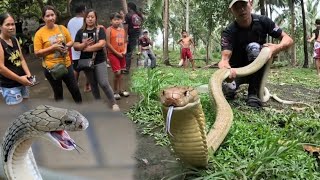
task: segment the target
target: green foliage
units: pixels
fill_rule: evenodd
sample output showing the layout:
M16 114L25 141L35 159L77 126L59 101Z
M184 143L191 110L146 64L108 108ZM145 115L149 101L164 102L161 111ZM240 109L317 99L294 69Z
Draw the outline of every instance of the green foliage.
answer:
M246 106L244 98L240 96L239 99L230 102L234 115L234 122L225 140L218 150L214 153L211 152L209 158L209 165L206 170L192 169L186 169L184 174L188 174L187 179L259 179L316 179L320 177L319 166L315 157L303 151L302 144L320 144L320 138L319 105L312 104L313 108L307 108L301 113L288 108L291 106L273 106L272 104L264 110L258 111ZM157 144L164 145L169 145L169 142L164 131L164 122L157 94L163 88L174 85L184 85L196 87L202 84L207 84L211 75L215 70L199 70L195 72L174 68L166 67L153 71L142 69L137 70L133 76L133 90L139 93L142 97L142 102L129 112L129 116L133 118L135 122L142 125L144 133L155 137ZM279 84L284 83L306 88L311 88L316 86L317 79L314 70L285 68L272 69L270 76L271 84ZM209 94L201 94L200 96L207 123L207 131L211 128L215 120L215 113ZM150 97L150 100L146 100L145 97ZM281 89L280 85L275 87Z
M59 14L61 15L60 11L61 12L66 12L66 9L68 1L64 0L47 1L43 0L36 0L38 1L32 0L5 0L1 2L0 7L0 12L9 12L13 14L17 19L19 18L23 19L24 18L33 18L37 19L41 17L41 5L46 5L47 3L52 5L55 6ZM40 5L39 2L43 2Z

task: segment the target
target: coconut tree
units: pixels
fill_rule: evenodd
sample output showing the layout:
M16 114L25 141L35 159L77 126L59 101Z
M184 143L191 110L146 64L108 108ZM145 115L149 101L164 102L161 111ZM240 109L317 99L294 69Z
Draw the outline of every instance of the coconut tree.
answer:
M163 20L164 34L164 43L163 56L163 60L165 65L170 65L169 56L168 40L169 38L169 0L164 0L164 16Z
M125 0L121 0L122 7L125 14L128 13L127 1Z
M304 49L304 62L303 66L304 68L308 68L309 64L308 57L307 40L306 38L307 36L306 20L305 11L304 1L302 0L300 0L301 9L302 13L303 27L303 31L304 37L303 35Z

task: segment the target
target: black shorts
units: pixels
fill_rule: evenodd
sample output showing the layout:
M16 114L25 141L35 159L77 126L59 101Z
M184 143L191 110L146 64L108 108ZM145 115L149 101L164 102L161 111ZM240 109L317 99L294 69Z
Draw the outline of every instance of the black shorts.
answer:
M81 71L77 69L78 64L78 60L72 60L73 68L76 72L80 72Z

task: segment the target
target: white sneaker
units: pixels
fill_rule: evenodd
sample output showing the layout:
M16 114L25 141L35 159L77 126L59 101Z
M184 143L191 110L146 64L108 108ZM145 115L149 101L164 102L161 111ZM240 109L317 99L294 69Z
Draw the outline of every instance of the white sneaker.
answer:
M116 94L115 92L114 97L116 100L120 100L121 98L121 97L117 92Z
M129 92L125 91L123 91L118 94L121 96L128 97L130 95Z
M180 60L179 64L180 68L183 64L183 60Z
M116 111L116 112L120 111L120 109L118 105L116 104L115 103L112 107L112 111Z

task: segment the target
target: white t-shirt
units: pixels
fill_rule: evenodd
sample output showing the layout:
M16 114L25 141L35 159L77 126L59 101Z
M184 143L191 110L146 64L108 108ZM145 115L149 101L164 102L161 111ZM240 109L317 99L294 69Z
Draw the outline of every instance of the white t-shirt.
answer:
M79 29L81 29L83 25L83 17L73 17L73 18L69 20L67 27L71 35L72 40L74 41L76 35ZM71 48L72 56L72 60L76 60L80 59L80 56L81 52L79 51L75 51L73 47Z

